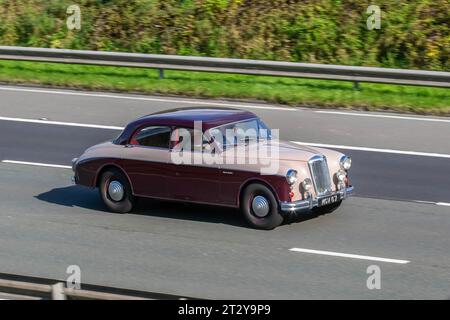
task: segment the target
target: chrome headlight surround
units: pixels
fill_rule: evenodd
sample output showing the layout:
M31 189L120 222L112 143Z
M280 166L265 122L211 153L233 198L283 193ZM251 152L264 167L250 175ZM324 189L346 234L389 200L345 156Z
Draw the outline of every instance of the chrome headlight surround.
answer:
M291 169L287 171L286 178L286 179L289 185L294 185L297 181L298 180L297 176L298 172L295 170Z
M340 170L336 173L336 177L339 182L339 183L343 183L345 180L347 176L347 172L344 170Z
M310 178L306 178L301 184L302 188L304 192L310 192L313 187L313 183L311 179Z
M352 161L351 157L345 156L345 155L341 157L340 161L340 165L341 169L346 171L350 169L352 165Z

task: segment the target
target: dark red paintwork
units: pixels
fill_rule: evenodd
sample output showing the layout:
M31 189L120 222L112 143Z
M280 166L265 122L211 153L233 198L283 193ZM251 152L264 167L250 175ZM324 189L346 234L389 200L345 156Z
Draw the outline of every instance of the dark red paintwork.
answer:
M266 184L274 193L279 201L290 201L290 189L284 177L278 176L263 176L256 172L234 171L234 175L226 175L218 168L168 164L161 163L121 159L112 159L106 158L85 161L77 165L76 172L77 184L94 188L98 186L98 181L103 170L109 167L117 167L125 173L130 181L133 193L136 196L187 201L221 205L235 207L239 207L240 194L247 184L254 182L260 182Z

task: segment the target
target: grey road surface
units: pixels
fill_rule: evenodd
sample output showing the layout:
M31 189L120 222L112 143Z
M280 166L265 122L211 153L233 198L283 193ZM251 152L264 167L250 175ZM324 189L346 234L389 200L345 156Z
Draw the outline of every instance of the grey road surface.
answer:
M105 212L96 191L68 185L71 170L0 164L0 219L0 268L3 272L64 279L67 265L79 265L82 271L82 282L206 298L276 299L316 299L429 298L446 299L450 297L449 212L447 208L420 204L359 198L350 199L343 207L329 215L300 219L270 232L248 229L236 211L212 207L194 206L143 201L134 214L120 215ZM366 255L412 261L408 264L395 264L291 252L293 247ZM381 269L381 290L367 290L367 267L377 264Z
M168 109L182 107L222 105L247 109L257 114L273 128L280 128L284 138L291 140L331 144L440 153L450 154L450 118L419 117L424 120L406 120L321 113L311 109L295 109L258 103L244 103L215 100L204 100L168 97L131 95L127 94L86 92L66 90L0 86L0 116L36 119L43 118L56 121L122 126L131 120L150 113ZM348 112L352 114L365 114L357 112ZM410 114L409 118L418 118ZM383 113L383 115L396 115Z
M83 280L88 283L206 298L283 299L311 298L324 299L341 298L376 299L425 298L450 299L450 293L450 207L445 205L450 201L449 180L450 158L364 151L356 148L342 151L354 157L352 180L357 189L357 197L350 199L334 213L322 216L302 216L273 231L267 232L248 229L237 211L212 207L176 204L143 200L133 214L119 215L106 212L96 191L69 185L71 170L0 163L0 272L52 278L64 278L67 265L81 266ZM169 108L198 105L215 104L247 108L262 117L270 126L281 129L281 137L287 140L426 153L450 154L450 119L389 114L339 113L323 113L307 109L294 110L265 104L199 100L178 98L79 92L21 87L0 87L0 159L67 165L86 147L118 135L118 130L19 122L22 119L39 119L86 124L122 126L135 117ZM289 251L292 247L410 261L403 264ZM381 269L381 290L369 290L366 285L369 265L378 265ZM445 203L440 205L414 202L415 200Z
M450 202L450 194L448 186L449 178L444 172L450 172L450 159L368 152L352 150L339 150L353 157L353 167L351 173L351 181L357 188L357 194L362 196L401 200L419 201ZM14 160L40 163L70 165L72 158L77 157L87 148L93 145L116 137L120 131L91 128L85 128L11 122L12 121L0 121L0 159Z

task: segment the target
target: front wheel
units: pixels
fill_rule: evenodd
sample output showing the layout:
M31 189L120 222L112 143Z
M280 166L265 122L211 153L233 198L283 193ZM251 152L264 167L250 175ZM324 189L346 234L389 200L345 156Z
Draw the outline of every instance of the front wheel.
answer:
M110 169L102 174L100 182L99 189L100 195L104 203L110 211L117 213L126 213L130 212L133 208L134 200L128 180L124 174L120 171L116 169Z
M241 204L241 209L246 219L252 227L259 229L271 230L281 225L283 221L283 217L279 214L278 203L274 195L270 189L261 184L256 183L248 186L244 191Z

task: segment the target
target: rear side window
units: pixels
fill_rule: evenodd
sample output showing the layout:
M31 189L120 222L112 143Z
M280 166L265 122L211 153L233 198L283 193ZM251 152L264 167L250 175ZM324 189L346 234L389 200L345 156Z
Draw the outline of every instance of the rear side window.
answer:
M134 135L130 142L133 145L138 145L148 147L169 148L170 137L171 133L171 128L163 126L149 126L151 127L146 127L137 131Z
M180 151L182 149L185 151L190 151L192 152L197 151L201 151L204 142L203 132L190 128L176 127L172 132L171 139L171 143L170 145L172 150L176 150ZM189 138L189 141L184 141L185 138ZM195 144L198 143L198 145Z

